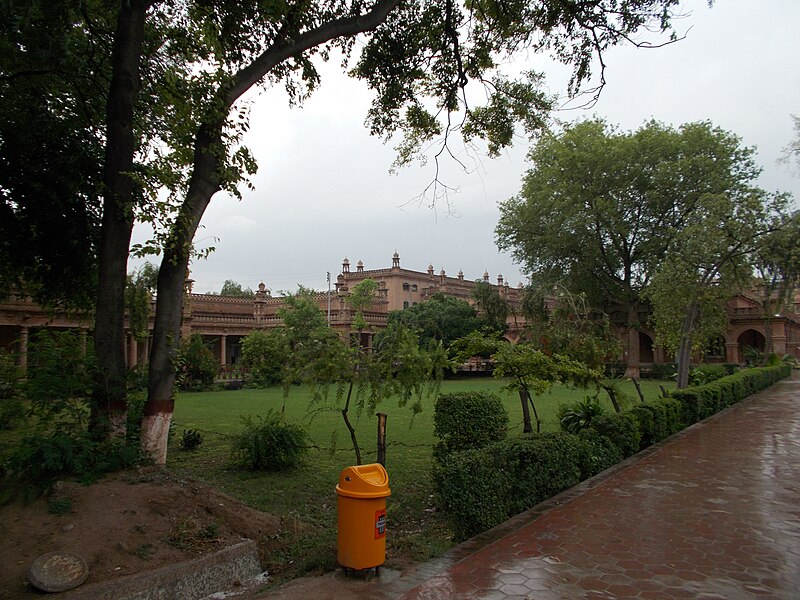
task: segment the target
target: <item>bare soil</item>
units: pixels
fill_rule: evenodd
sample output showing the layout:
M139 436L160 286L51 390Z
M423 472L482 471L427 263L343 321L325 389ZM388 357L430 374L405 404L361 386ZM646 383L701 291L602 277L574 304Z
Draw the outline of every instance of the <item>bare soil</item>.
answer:
M42 597L27 581L27 572L32 562L43 554L58 550L71 552L83 558L89 567L89 575L85 585L146 571L195 558L247 539L257 541L262 562L281 529L280 518L253 509L232 498L196 481L180 479L158 468L145 468L113 474L94 484L87 486L72 482L58 482L50 494L28 504L18 501L0 508L0 599Z

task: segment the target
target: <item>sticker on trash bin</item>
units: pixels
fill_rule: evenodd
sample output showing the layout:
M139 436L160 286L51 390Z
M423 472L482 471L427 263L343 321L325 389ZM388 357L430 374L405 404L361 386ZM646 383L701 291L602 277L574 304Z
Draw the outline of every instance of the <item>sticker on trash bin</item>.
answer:
M375 539L380 539L386 536L386 509L376 511L375 517L375 533L374 535Z

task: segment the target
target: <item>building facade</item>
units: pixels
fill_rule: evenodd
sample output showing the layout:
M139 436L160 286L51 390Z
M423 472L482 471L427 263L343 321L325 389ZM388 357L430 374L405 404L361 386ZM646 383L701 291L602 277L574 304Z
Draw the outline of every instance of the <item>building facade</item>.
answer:
M447 275L443 268L437 274L431 264L422 272L401 267L399 254L395 252L389 268L367 269L360 260L353 271L349 260L345 257L333 291L314 293L318 306L326 315L331 326L342 336L354 336L353 315L346 300L351 288L361 281L372 278L378 285L377 298L363 313L370 330L362 334L361 344L370 347L373 334L386 327L390 311L410 308L440 293L473 303L471 295L478 281L488 282L512 306L506 337L513 342L517 341L524 326L520 309L522 295L520 287L513 287L498 274L494 283L486 271L479 280L466 279L462 270L455 277ZM263 282L259 285L254 298L245 298L193 293L190 279L183 309L182 336L200 334L223 368L236 365L241 357L241 341L250 331L274 328L282 323L277 311L284 305L283 297L273 297ZM766 339L766 326L770 327L774 352L780 355L789 354L800 359L800 295L796 295L793 303L767 323L757 300L747 295L740 295L730 301L728 308L729 328L702 358L709 362L744 363L751 348L763 351ZM35 331L42 328L77 331L85 340L90 336L93 325L91 315L76 313L51 313L36 305L28 296L11 294L0 306L0 347L15 353L19 366L26 367L28 358L28 341ZM671 363L673 359L654 343L655 333L645 326L640 332L640 364ZM127 361L130 368L148 360L149 340L137 340L130 332L127 337ZM639 321L647 323L646 312ZM620 328L621 339L628 338Z

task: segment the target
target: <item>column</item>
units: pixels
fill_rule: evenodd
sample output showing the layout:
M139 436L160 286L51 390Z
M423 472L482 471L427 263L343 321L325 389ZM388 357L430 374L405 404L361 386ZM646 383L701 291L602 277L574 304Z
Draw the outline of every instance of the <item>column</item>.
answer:
M740 363L738 342L726 342L725 346L726 348L726 362L731 364Z
M128 348L127 365L128 369L132 369L136 367L138 362L138 346L136 338L132 334L128 334Z
M226 351L227 337L225 334L220 334L220 365L223 366L227 365L227 355Z

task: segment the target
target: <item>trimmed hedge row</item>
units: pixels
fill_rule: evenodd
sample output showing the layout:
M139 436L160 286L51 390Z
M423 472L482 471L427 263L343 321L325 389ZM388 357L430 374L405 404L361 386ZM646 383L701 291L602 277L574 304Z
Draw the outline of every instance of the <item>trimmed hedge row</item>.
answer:
M720 410L737 402L761 390L766 388L791 374L791 364L782 364L774 366L744 369L732 375L726 376L704 385L673 391L671 397L681 402L681 418L685 427L715 414Z
M573 435L563 432L540 434L527 434L493 443L480 448L451 453L444 462L434 467L434 476L444 508L449 516L452 529L457 539L462 540L494 526L552 496L613 465L620 458L613 448L597 437Z
M486 439L471 441L480 447L446 453L441 450L433 472L442 507L447 513L456 538L461 540L486 530L599 472L646 447L659 442L687 426L768 386L791 374L791 366L787 365L747 369L705 385L673 392L671 397L640 404L625 412L603 415L592 420L591 425L576 435L563 432L540 434L528 434L486 444ZM456 404L462 409L471 403L463 399ZM481 437L473 421L468 428ZM499 435L496 423L489 429ZM466 443L471 434L461 438Z

